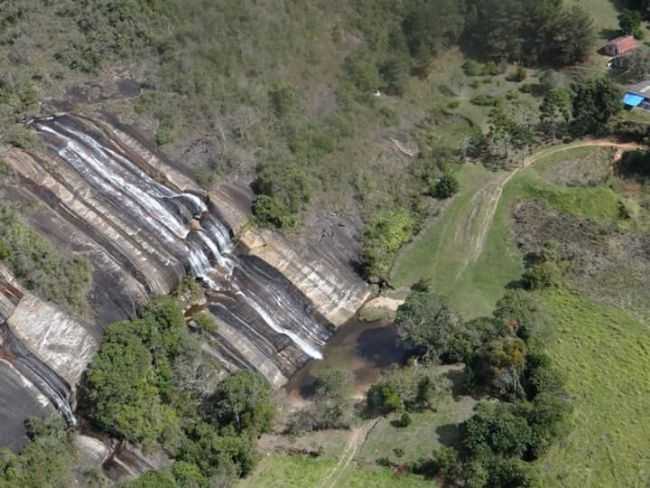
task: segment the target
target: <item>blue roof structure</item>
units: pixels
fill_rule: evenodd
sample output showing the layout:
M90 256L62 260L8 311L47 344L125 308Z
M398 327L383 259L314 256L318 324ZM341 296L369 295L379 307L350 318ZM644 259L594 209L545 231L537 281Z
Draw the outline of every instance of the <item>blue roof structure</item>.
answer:
M625 93L623 101L626 106L635 107L639 106L644 100L646 98L642 96L634 93L628 92L626 93Z

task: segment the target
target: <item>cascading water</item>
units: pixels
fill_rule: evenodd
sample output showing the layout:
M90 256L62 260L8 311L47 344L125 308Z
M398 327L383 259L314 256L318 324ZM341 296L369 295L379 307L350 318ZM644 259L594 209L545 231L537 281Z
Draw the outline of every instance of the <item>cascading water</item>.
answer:
M278 352L288 358L295 357L283 352L287 344L294 344L306 357L321 358L320 350L331 333L315 317L309 305L282 278L275 270L267 269L257 261L234 255L229 230L208 207L203 198L196 194L174 190L171 186L158 181L125 154L103 134L87 129L75 118L64 116L33 121L33 126L67 165L80 175L93 192L93 198L101 201L130 222L131 227L145 233L168 253L184 263L189 272L203 282L215 301L213 309L219 311L221 318L237 329L251 328L243 333L256 343L263 336L266 342L275 344ZM254 330L250 323L263 323L267 330Z
M69 385L51 369L25 347L20 341L16 339L7 325L3 323L0 328L2 351L1 355L11 359L8 362L23 379L27 383L40 392L39 400L45 407L49 401L63 416L70 425L76 425L77 422L70 405L70 399L71 393Z

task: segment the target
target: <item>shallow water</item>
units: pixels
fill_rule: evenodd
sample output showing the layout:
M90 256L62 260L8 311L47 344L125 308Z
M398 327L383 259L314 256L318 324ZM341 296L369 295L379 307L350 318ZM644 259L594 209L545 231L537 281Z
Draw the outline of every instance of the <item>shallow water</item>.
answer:
M311 360L299 371L292 377L286 387L289 396L294 397L308 398L311 393L315 373L326 368L342 369L351 373L356 394L362 394L370 385L378 380L382 370L394 364L401 364L406 356L405 350L400 345L396 328L390 321L381 321L366 323L355 318L339 328L324 349L322 360Z

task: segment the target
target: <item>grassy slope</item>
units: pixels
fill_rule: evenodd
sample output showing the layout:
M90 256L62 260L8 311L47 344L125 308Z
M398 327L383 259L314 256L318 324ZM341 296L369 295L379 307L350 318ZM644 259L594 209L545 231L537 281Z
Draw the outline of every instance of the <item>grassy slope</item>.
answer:
M491 268L486 279L484 266L470 266L463 270L466 255L464 227L471 213L476 210L473 198L479 190L500 176L490 172L479 166L464 166L459 175L462 190L455 198L443 215L425 229L409 247L405 249L396 262L393 273L393 279L398 286L408 286L421 279L431 280L433 288L438 292L448 296L454 306L465 304L462 308L466 315L473 316L489 312L498 296L502 293L503 286L520 272L520 268L507 254L500 254L504 247L489 236L486 245L488 262L497 266L487 266L496 269L498 276L491 275ZM478 262L484 262L485 258L481 257Z
M636 321L622 311L594 304L568 292L557 291L544 295L544 301L556 327L556 336L550 346L550 352L560 368L567 373L569 391L573 396L576 409L573 431L566 442L551 451L541 464L545 482L544 486L612 488L646 486L650 475L650 373L647 367L650 357L647 326Z
M565 443L553 449L540 465L546 487L626 487L645 486L650 476L650 377L646 366L650 358L647 326L620 310L595 304L566 291L556 291L544 295L543 299L556 327L553 341L548 346L559 367L568 375L568 387L573 396L576 409L573 432ZM534 196L546 199L548 203L564 211L601 220L616 218L618 196L608 188L565 188L545 182L543 176L564 162L573 159L611 157L611 152L600 148L581 148L553 154L516 176L506 187L489 234L484 252L476 263L468 267L463 276L452 286L437 279L432 282L439 291L452 291L451 300L466 315L474 315L481 310L489 310L483 301L471 303L475 299L495 298L501 293L503 283L518 277L521 270L521 259L513 245L510 228L510 217L513 204L522 198ZM412 248L411 255L402 255L402 262L412 261L404 276L412 279L426 263L442 268L453 249L444 250L447 243L440 236L440 228L458 223L460 209L471 210L462 204L470 199L462 193L446 214L426 231Z
M500 176L476 166L465 166L460 172L461 190L441 217L432 222L401 254L395 264L392 277L397 286L408 286L421 279L431 280L434 290L449 297L452 304L468 318L490 313L496 301L503 293L503 289L509 282L518 278L523 270L521 258L511 239L509 222L513 205L523 197L541 198L560 210L601 220L610 220L616 217L618 210L618 197L609 188L564 188L543 181L539 173L554 165L573 158L584 158L587 154L599 158L609 154L608 150L597 148L578 148L565 151L551 155L515 176L505 188L482 252L477 260L464 268L466 248L464 240L463 228L473 212L480 211L472 197L480 190L490 184Z

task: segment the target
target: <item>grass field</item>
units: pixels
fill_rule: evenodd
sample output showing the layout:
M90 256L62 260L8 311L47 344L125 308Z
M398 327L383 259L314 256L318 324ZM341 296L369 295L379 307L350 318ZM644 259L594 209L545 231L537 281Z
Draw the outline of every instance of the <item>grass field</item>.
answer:
M505 174L490 172L478 166L470 165L463 167L459 175L461 190L443 214L431 222L414 241L402 251L393 268L392 278L395 286L409 286L421 279L429 280L434 290L448 297L452 305L467 318L489 314L508 283L518 278L523 270L522 259L513 242L510 229L511 212L514 204L524 198L539 198L561 211L600 221L611 221L617 218L619 196L607 187L566 187L545 181L543 174L555 168L584 159L611 159L611 150L602 148L577 148L555 153L537 161L535 165L520 172L506 185L480 251L472 260L467 257L474 252L473 239L481 226L489 223L485 214L494 186Z
M595 304L566 291L555 291L544 295L544 302L555 326L555 335L549 350L560 369L566 373L575 408L574 428L567 441L553 449L541 464L544 482L543 486L581 488L625 488L647 487L650 480L650 371L647 366L650 362L650 331L646 325L636 321L622 311Z
M312 458L304 456L293 456L275 454L264 457L252 476L238 484L236 488L319 488L328 475L336 466L338 460L331 458ZM389 469L376 466L359 466L353 463L345 471L337 483L335 488L390 488L398 486L402 488L436 488L436 483L418 476L410 475L396 475Z
M455 398L448 392L436 402L436 410L411 414L412 424L405 428L395 427L391 422L398 417L382 418L372 430L357 456L357 461L368 464L373 463L381 457L388 457L394 462L414 463L421 459L430 457L433 450L445 444L455 441L458 434L457 425L471 417L476 400L465 396ZM393 451L396 446L404 451L400 458L396 457Z
M574 399L575 408L574 427L568 439L554 448L540 464L545 487L591 488L610 487L647 487L650 480L650 371L647 367L650 357L650 330L647 325L618 309L592 303L584 298L566 291L555 290L542 296L556 332L548 348L561 370L567 374L568 388ZM420 277L431 277L435 290L448 294L452 303L466 316L487 313L509 279L517 278L521 271L521 259L513 245L510 224L512 205L523 198L539 198L561 211L603 221L616 220L619 195L608 187L567 187L549 182L548 176L573 163L601 165L611 159L611 151L603 148L580 148L552 154L515 176L505 188L480 257L455 279L458 248L451 238L472 211L471 197L481 186L489 183L477 168L465 168L462 178L464 185L462 192L439 220L431 224L401 257L394 274L405 284Z

